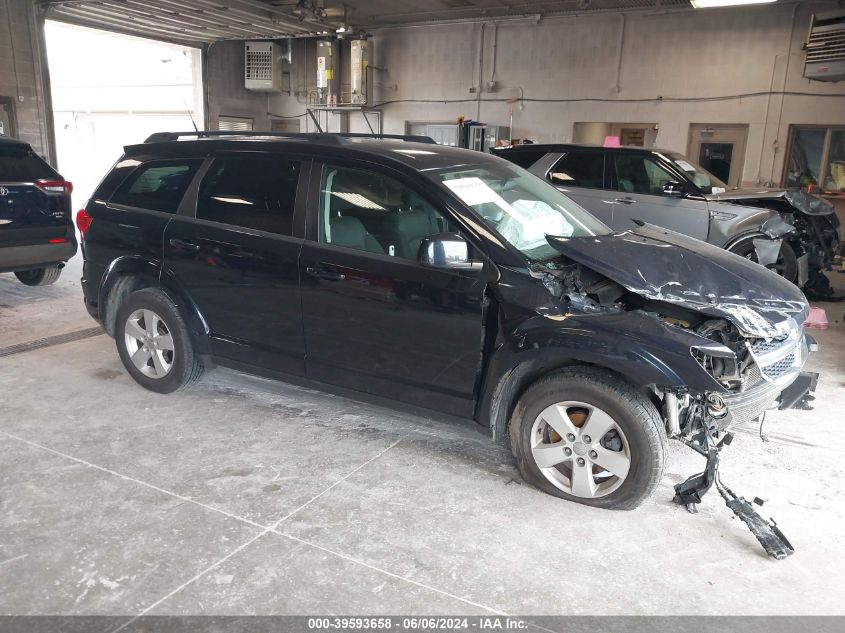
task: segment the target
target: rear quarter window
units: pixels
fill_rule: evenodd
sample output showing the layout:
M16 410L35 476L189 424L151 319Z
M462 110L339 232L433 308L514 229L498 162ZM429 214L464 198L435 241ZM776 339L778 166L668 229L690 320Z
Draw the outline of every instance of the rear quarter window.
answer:
M176 213L183 197L194 176L202 163L202 159L180 159L172 160L151 161L137 167L117 188L111 198L112 203L169 213Z
M32 182L40 179L51 180L61 179L59 174L42 159L29 147L25 145L10 144L2 143L0 147L0 181L11 182Z

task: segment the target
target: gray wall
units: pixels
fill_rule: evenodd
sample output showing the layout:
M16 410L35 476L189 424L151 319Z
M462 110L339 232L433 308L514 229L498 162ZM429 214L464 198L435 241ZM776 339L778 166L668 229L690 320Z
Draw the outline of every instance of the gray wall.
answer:
M43 33L43 22L31 0L0 0L0 97L12 97L17 125L17 136L31 144L36 151L55 164L55 159L52 122L52 111L49 92L49 78L47 74Z
M267 116L270 98L268 94L245 90L244 85L244 44L240 42L217 42L208 46L204 52L205 66L203 81L207 97L206 108L206 124L208 129L216 129L218 116L239 116L253 118L256 130L269 130L269 120Z
M740 123L750 125L743 179L746 184L780 180L789 124L845 124L845 90L841 84L811 83L801 77L804 53L801 49L812 11L842 9L842 2L821 2L721 10L615 13L527 20L410 27L373 31L375 65L387 71L375 70L376 100L394 102L384 106L385 133L403 133L406 120L451 120L461 116L507 125L513 115L513 137L527 137L539 141L571 141L575 122L659 122L658 146L686 152L690 123ZM243 46L231 43L214 45L209 57L210 121L214 128L214 113L254 116L256 129L268 129L267 111L288 116L304 113L308 92L314 89L315 66L313 42L305 57L305 42L295 42L292 75L293 95L257 95L242 90ZM362 119L352 116L349 121L349 131L365 131ZM494 65L498 90L486 93L486 85L493 77ZM485 86L480 104L470 89ZM504 102L524 94L525 102ZM729 99L713 98L764 93ZM783 96L784 92L808 94Z

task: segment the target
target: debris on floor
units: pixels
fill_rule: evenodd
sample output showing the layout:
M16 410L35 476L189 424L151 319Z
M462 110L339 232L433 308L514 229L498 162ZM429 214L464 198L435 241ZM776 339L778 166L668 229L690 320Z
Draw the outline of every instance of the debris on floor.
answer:
M815 307L811 307L808 317L803 324L805 328L823 329L827 329L829 324L825 310L823 308Z

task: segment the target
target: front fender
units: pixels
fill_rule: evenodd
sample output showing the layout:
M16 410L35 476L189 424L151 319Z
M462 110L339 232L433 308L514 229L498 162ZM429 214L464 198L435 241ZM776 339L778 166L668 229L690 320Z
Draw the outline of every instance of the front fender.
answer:
M765 234L764 227L770 222L774 222L776 217L780 221L780 214L773 209L752 207L720 202L709 201L708 205L711 221L708 242L717 246L730 250L730 246L735 244L742 239L752 234Z
M491 428L500 436L520 395L537 378L561 367L580 364L602 367L642 389L652 385L697 391L724 391L723 387L710 376L690 354L690 347L706 340L691 332L668 325L656 317L642 312L634 311L585 315L539 316L530 319L495 349L489 360L478 412L478 422Z

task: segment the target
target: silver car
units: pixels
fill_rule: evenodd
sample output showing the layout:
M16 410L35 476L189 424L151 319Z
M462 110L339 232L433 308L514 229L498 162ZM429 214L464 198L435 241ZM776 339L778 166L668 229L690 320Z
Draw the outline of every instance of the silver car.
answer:
M822 199L797 191L773 190L751 191L733 190L708 172L675 152L631 147L609 148L577 145L523 145L495 151L498 155L547 180L611 227L623 230L644 222L658 225L707 242L758 262L805 289L821 275L820 270L828 266L839 237L838 226L832 206Z

